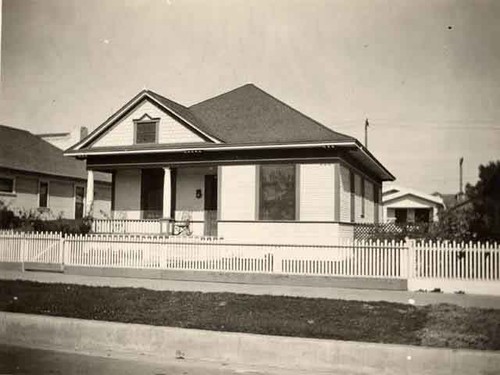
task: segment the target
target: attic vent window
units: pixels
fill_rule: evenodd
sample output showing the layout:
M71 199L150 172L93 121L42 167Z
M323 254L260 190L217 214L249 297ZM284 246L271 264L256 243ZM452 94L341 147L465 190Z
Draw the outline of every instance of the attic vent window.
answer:
M135 143L138 144L157 143L157 137L158 121L141 121L136 123L136 130Z

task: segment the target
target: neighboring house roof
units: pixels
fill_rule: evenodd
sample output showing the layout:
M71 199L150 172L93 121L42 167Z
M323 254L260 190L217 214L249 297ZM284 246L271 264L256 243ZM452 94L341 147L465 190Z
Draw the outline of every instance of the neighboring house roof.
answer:
M417 190L405 187L394 185L392 184L388 186L384 185L382 195L382 199L383 205L391 201L410 195L432 203L437 204L444 207L444 203L442 198L438 196L431 195Z
M14 170L81 179L87 180L87 174L85 162L70 158L65 157L62 150L41 139L41 138L27 131L6 126L0 124L0 168L5 168ZM107 174L99 173L95 173L95 179L99 181L109 182L110 178Z
M453 208L457 206L461 206L464 203L469 200L465 195L464 193L448 194L442 194L437 192L432 195L438 196L442 198L445 206L447 208Z
M252 84L247 84L229 92L194 105L189 108L204 124L210 133L227 143L252 143L273 142L286 143L320 141L350 142L355 141L355 138L336 132L328 128L277 99Z

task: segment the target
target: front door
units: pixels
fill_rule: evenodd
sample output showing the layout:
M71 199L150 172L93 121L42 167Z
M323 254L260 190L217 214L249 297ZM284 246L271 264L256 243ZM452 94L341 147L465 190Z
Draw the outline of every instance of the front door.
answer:
M209 236L217 236L217 175L205 175L204 204L204 235Z
M163 169L143 169L141 177L141 203L142 219L152 219L161 218L163 213L163 189L164 173Z

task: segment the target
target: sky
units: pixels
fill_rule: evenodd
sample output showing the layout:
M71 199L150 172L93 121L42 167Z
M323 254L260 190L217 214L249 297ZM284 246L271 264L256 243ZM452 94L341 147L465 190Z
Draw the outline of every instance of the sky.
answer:
M369 118L368 149L396 176L398 184L427 192L457 193L459 186L459 158L464 157L464 182L475 183L478 177L478 166L500 158L500 1L329 0L213 0L3 0L0 105L0 123L38 133L70 131L79 125L94 129L142 89L147 88L187 106L251 82L290 105L334 130L354 136L364 143L364 119Z

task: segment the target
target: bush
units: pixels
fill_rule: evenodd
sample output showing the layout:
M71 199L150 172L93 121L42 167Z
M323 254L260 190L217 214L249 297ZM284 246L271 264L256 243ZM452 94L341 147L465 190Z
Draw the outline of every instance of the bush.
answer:
M91 220L87 218L81 219L67 219L45 220L41 220L39 219L31 222L32 231L41 232L60 232L64 234L86 234L90 232L91 226Z
M0 229L13 229L19 226L19 218L15 216L14 212L7 207L9 206L5 205L1 200L0 203Z
M49 211L29 210L20 210L17 214L6 205L0 201L0 229L12 229L27 232L60 232L64 234L86 234L90 232L92 221L92 217L86 217L82 219L65 219L60 217L56 219L46 219L54 216Z

